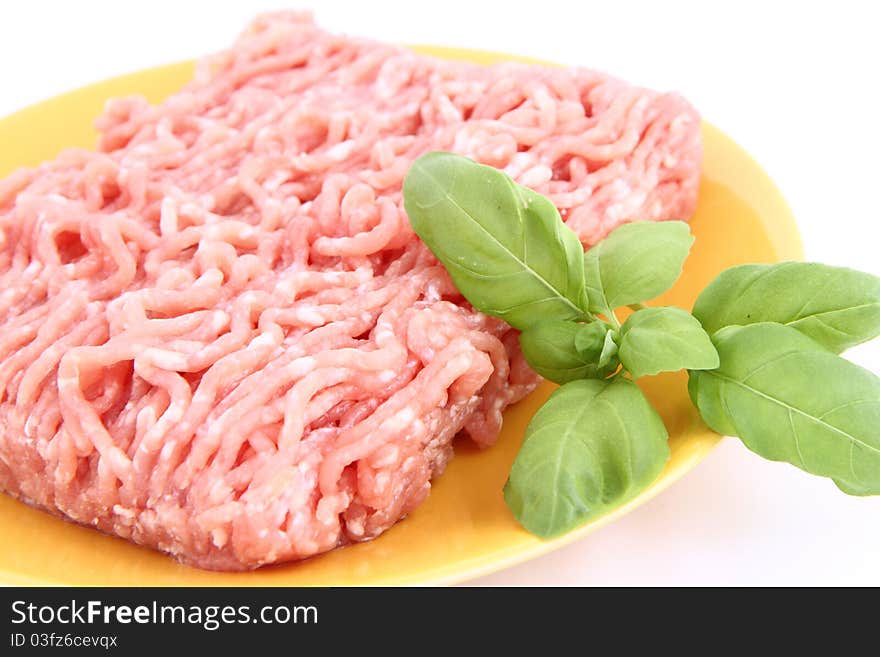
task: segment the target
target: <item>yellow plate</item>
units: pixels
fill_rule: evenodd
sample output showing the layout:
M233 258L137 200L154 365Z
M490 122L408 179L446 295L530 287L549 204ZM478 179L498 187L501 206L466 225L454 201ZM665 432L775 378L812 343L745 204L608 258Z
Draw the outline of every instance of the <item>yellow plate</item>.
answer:
M529 418L552 390L549 383L507 412L498 445L482 453L461 440L446 473L436 481L429 499L405 520L373 542L347 547L303 562L266 568L250 573L215 573L188 568L157 552L65 522L0 494L0 582L29 585L386 585L451 583L486 574L553 550L617 518L661 492L697 464L720 440L702 424L687 397L685 376L678 374L646 378L642 386L661 414L670 433L671 458L661 477L644 493L621 508L559 539L542 542L518 527L503 503L501 491ZM697 241L680 280L672 290L657 301L690 307L697 293L723 268L743 262L763 262L802 258L800 240L789 209L772 181L745 152L715 127L703 125L705 156L697 213L691 224ZM23 165L33 165L55 156L63 146L93 147L96 138L91 123L109 97L139 93L155 103L181 87L193 75L191 62L143 71L86 87L54 98L0 120L0 177ZM419 46L420 52L486 63L515 57L484 52Z

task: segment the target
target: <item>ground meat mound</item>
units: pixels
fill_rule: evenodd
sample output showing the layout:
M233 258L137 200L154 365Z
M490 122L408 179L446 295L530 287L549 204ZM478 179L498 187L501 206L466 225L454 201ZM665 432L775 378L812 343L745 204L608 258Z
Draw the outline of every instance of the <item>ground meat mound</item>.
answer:
M515 332L502 322L474 311L457 292L444 270L411 230L401 199L401 182L414 159L430 150L451 150L498 168L552 199L586 246L629 219L687 219L695 207L700 161L699 118L681 97L633 87L597 72L507 63L490 67L433 59L399 47L323 32L307 16L285 12L259 17L229 50L200 61L194 81L156 107L137 97L111 101L97 123L101 134L98 151L70 150L33 170L19 170L0 185L0 490L64 517L163 551L191 565L232 571L307 557L346 543L374 538L420 504L452 454L452 439L461 432L483 447L496 440L505 407L532 391L538 380L521 359Z

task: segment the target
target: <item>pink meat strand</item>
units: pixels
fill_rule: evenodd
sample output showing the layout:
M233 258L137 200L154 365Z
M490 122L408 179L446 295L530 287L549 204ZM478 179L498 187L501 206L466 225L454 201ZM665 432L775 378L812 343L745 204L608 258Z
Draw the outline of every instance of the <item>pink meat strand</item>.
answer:
M97 123L101 134L98 151L68 150L34 170L20 170L0 183L0 488L25 502L208 569L237 570L302 558L381 534L422 502L452 454L452 439L461 432L485 447L497 438L505 408L533 390L539 378L524 364L514 333L505 323L472 310L410 227L400 198L403 176L416 157L430 150L451 150L496 167L551 198L587 247L623 221L689 218L695 207L701 153L698 115L681 97L636 88L597 72L506 63L488 67L429 58L398 47L323 32L305 14L277 13L258 17L230 49L199 62L194 81L156 107L137 97L110 101Z

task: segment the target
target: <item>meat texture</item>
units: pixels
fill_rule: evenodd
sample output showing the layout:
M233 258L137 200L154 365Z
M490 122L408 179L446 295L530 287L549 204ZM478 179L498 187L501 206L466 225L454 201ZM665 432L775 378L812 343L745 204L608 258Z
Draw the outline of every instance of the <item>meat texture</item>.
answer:
M538 379L523 362L515 334L505 323L472 310L410 227L400 198L402 181L413 159L430 150L451 150L504 170L521 183L549 196L586 246L625 220L687 218L694 209L700 162L699 118L681 97L639 89L593 71L507 63L488 67L429 58L399 47L322 32L304 15L285 13L260 16L229 50L200 61L194 81L156 107L139 98L112 100L96 123L101 133L98 151L70 150L33 170L19 170L0 185L0 489L30 504L205 568L237 570L307 557L346 543L374 538L418 506L452 454L452 439L461 432L483 447L497 439L504 408L532 390Z

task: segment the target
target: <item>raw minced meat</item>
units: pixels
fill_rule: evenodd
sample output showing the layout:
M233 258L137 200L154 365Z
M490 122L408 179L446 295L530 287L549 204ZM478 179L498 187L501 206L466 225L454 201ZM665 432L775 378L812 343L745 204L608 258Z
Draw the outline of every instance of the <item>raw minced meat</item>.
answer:
M408 224L401 198L402 179L413 160L429 150L451 150L504 170L518 181L550 197L586 246L624 220L688 218L695 205L700 163L699 118L681 97L635 88L597 72L506 63L488 67L429 58L406 49L322 32L305 15L282 13L259 17L230 50L202 60L192 83L156 107L137 97L111 101L97 123L101 134L98 151L71 150L33 170L18 171L0 185L0 488L30 504L168 553L199 567L234 570L301 558L379 535L420 503L452 454L452 439L461 431L483 447L493 444L501 425L503 409L532 390L538 379L523 362L514 333L505 323L473 311Z

